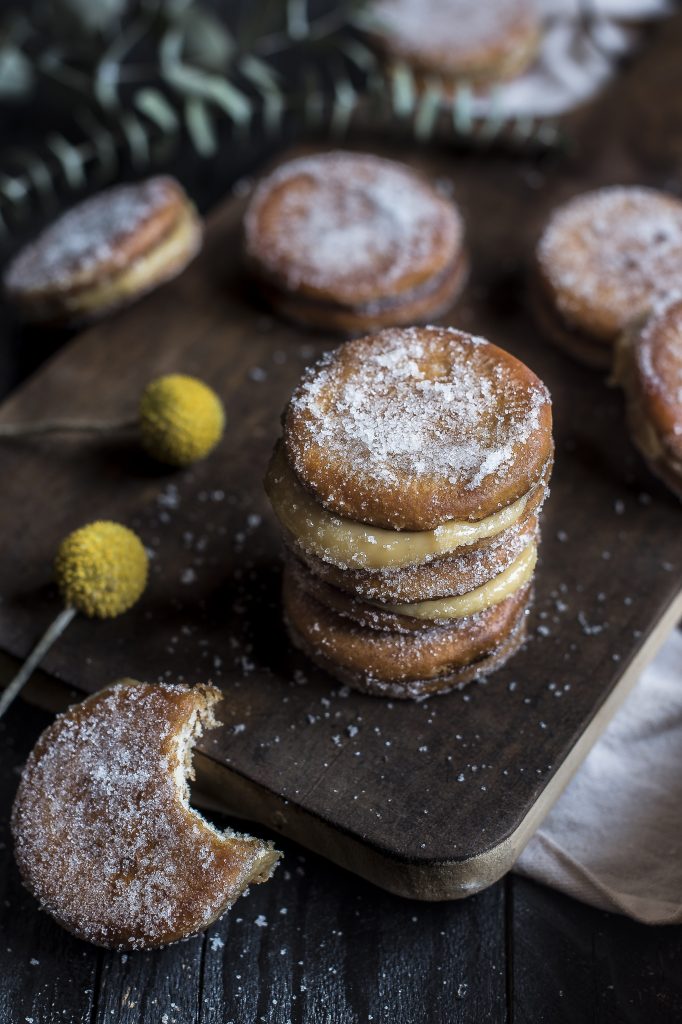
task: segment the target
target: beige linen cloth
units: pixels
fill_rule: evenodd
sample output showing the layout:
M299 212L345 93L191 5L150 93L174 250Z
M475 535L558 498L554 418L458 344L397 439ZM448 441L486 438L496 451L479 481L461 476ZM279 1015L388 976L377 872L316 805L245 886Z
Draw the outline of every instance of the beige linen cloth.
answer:
M619 912L648 924L682 923L682 631L676 629L642 676L522 854L514 870L602 909Z

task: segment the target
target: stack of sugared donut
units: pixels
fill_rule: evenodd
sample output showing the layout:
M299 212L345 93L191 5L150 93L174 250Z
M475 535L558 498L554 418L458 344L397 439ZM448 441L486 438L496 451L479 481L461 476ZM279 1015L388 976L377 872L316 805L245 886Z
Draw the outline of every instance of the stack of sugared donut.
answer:
M538 514L545 497L553 458L550 397L545 386L522 362L488 342L448 327L389 329L342 345L308 370L284 412L282 438L276 446L265 485L283 531L287 552L284 580L284 614L293 643L338 679L366 692L395 697L416 697L446 690L493 671L522 643L537 553Z

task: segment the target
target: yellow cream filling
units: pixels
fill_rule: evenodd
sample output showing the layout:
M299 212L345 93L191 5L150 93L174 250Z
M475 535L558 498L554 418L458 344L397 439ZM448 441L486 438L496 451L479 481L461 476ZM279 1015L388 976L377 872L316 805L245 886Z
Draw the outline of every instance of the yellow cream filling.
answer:
M196 247L198 239L198 222L193 207L188 207L182 211L175 226L161 242L147 253L137 258L131 265L112 277L65 297L68 308L77 312L85 312L114 305L155 283L166 269L180 263L183 258L188 258Z
M275 454L266 477L266 489L275 512L280 522L306 550L339 566L378 569L398 568L425 562L450 553L458 548L498 534L520 519L527 501L527 495L490 516L477 522L451 521L429 531L398 531L374 527L338 517L327 511L299 484L287 463L283 452L280 448Z
M400 615L426 620L440 620L453 619L471 615L500 603L531 580L537 559L537 544L533 542L528 545L517 559L502 572L481 586L465 594L421 602L396 605L374 605L386 611Z

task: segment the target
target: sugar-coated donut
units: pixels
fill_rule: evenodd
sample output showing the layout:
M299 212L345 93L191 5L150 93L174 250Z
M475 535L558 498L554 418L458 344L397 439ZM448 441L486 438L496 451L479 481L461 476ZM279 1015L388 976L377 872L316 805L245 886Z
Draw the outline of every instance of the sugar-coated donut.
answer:
M283 589L283 600L285 620L292 642L320 667L348 685L372 695L407 699L442 693L489 674L506 661L522 644L525 634L525 620L530 588L523 587L505 601L483 612L456 620L450 625L417 632L388 632L362 626L322 604L302 587L299 578L285 566Z
M625 332L619 341L614 367L614 377L625 391L631 437L653 472L682 500L682 299L678 298L657 307L650 317Z
M371 525L396 530L432 530L453 519L481 520L524 496L544 475L553 455L551 404L547 388L523 363L495 345L451 328L388 329L376 335L354 340L322 358L305 376L285 411L283 441L286 457L298 480L331 513Z
M38 323L63 324L87 322L127 304L178 274L194 257L201 247L203 227L194 207L177 181L160 175L135 184L119 185L101 192L77 205L60 217L17 255L4 275L5 292L25 320Z
M422 75L438 74L454 82L464 80L477 84L486 84L516 76L526 70L537 55L541 36L541 27L535 4L530 0L374 0L369 9L371 36L389 57L403 59Z
M127 679L73 706L42 733L24 769L11 816L16 858L24 882L44 907L68 932L98 945L120 949L147 949L159 947L201 931L222 915L249 884L268 879L279 856L271 844L227 830L222 834L189 807L187 777L192 777L191 746L205 728L216 726L212 706L223 697L215 687L139 683Z
M354 333L385 325L434 318L453 302L466 277L467 265L463 244L463 223L455 204L437 193L426 179L403 164L370 155L340 151L301 157L283 164L257 186L244 218L246 258L267 299L286 316L308 325Z
M670 195L643 187L614 186L579 195L558 209L548 223L538 245L533 288L533 303L540 327L547 337L579 360L597 367L611 367L614 344L626 326L644 315L663 296L682 290L682 201Z

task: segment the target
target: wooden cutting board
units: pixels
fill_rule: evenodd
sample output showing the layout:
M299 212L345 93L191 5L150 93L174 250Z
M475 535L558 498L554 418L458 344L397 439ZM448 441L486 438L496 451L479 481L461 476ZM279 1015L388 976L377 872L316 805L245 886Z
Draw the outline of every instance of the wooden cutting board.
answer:
M412 161L453 189L467 219L473 270L466 293L445 321L485 336L523 358L550 385L555 405L557 452L551 497L543 517L543 541L528 643L509 665L483 684L419 703L386 702L343 689L288 648L279 611L280 541L261 486L282 408L305 366L333 343L331 337L302 332L271 317L252 295L240 268L240 224L244 200L231 198L211 215L205 251L181 279L77 338L6 402L0 416L6 422L55 415L112 417L132 412L144 383L159 372L184 371L207 379L224 399L229 420L226 441L208 461L184 472L167 472L145 460L132 440L58 438L4 442L0 450L2 560L1 564L0 647L23 658L60 606L49 572L59 538L84 522L100 517L119 519L137 530L153 554L150 587L137 609L107 624L76 619L44 663L52 679L91 693L118 677L217 682L225 691L222 728L203 739L197 760L202 794L220 806L289 836L392 891L424 899L454 898L485 887L506 872L654 651L682 612L680 506L646 471L626 438L621 397L600 378L547 346L524 310L524 270L540 227L554 203L588 185L613 179L604 161L590 179L574 166L535 166L507 159L460 159L434 154ZM56 682L40 698L58 704Z

